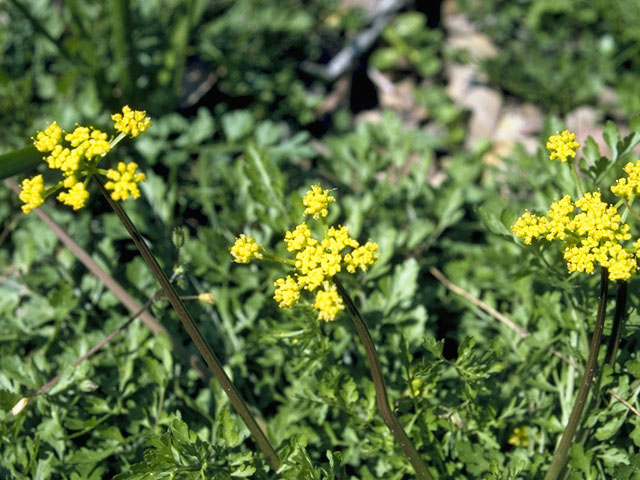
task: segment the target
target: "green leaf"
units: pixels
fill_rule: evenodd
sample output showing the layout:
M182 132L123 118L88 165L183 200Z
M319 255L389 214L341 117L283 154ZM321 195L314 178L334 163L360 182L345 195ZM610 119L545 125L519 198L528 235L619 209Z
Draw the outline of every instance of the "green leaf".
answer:
M413 298L417 287L417 279L419 270L419 266L414 257L406 260L395 268L389 291L387 293L386 304L384 308L384 314L388 315L392 309L403 304Z
M594 435L596 439L601 441L606 440L619 433L621 426L626 422L626 416L620 414L611 418L602 426L597 429Z
M614 163L618 157L618 143L620 140L620 135L617 127L614 122L610 121L606 122L603 134L605 141L611 152L611 159Z
M509 218L513 215L509 212L508 214L506 209L502 211L500 217L499 217L492 211L487 208L478 205L475 209L477 215L485 228L492 233L499 235L507 239L512 239L513 235L509 227L506 226L503 219Z
M240 436L234 420L230 412L227 408L223 408L220 412L218 416L218 420L220 423L221 430L221 434L224 439L226 445L231 448L237 446L240 442Z
M626 369L627 369L630 374L637 379L640 379L640 357L637 356L631 360L629 360L624 364Z
M582 472L589 478L591 471L591 455L585 453L583 446L579 443L573 443L570 449L569 455L570 459L570 465L578 470Z
M228 142L235 142L248 135L254 126L253 118L250 112L242 110L238 110L226 114L221 118L222 127Z
M29 146L22 149L9 152L0 155L0 180L21 173L33 173L38 165L43 163L43 154L37 150L34 146Z
M584 156L590 163L595 165L600 159L601 157L598 144L597 143L592 136L589 136L582 147L582 153ZM596 171L596 176L602 172Z
M428 351L437 357L438 359L443 360L444 358L443 356L444 340L437 341L434 337L426 336L423 342L423 347Z
M167 386L168 380L168 375L166 371L163 366L159 362L152 358L147 356L143 358L144 363L146 372L149 376L152 382L163 387L163 388Z
M266 205L271 205L280 209L284 216L288 216L282 200L281 191L282 179L278 169L271 163L266 152L259 151L254 144L249 144L244 151L244 156L250 168L248 172L253 183L252 188L252 193L255 198L260 200Z

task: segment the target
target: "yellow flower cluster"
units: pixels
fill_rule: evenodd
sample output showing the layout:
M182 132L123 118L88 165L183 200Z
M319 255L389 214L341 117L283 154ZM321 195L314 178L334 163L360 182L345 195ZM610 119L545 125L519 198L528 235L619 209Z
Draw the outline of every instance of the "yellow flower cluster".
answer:
M549 158L552 161L558 157L562 162L567 162L568 157L575 158L576 156L576 151L580 145L575 139L575 133L565 130L563 132L550 136L546 144L546 148L551 151Z
M121 133L135 137L146 130L150 126L152 125L151 120L146 115L146 111L137 111L133 110L128 106L124 106L122 114L118 113L112 115L111 118L114 122L114 128Z
M609 280L628 280L637 270L635 255L624 248L620 243L631 239L630 226L623 223L621 217L614 206L602 201L600 191L588 192L574 203L568 195L550 206L546 216L538 216L527 211L513 224L512 231L527 244L531 244L532 240L543 237L548 241L559 239L564 241L564 255L569 272L578 272L593 273L595 263L609 270Z
M323 290L318 290L313 307L319 311L319 318L326 322L333 321L339 312L344 309L344 305L335 285L335 284L327 282L323 282Z
M249 263L252 258L262 258L261 248L253 237L249 235L241 234L236 240L230 251L236 263Z
M319 312L319 318L325 321L332 321L344 307L341 297L331 279L344 268L350 273L355 273L357 267L364 271L378 259L378 244L370 241L363 245L349 235L349 228L345 226L331 227L326 228L326 223L323 219L325 234L321 240L314 238L310 227L305 221L286 233L284 239L288 252L295 252L295 261L283 260L293 264L296 270L294 274L278 279L274 282L275 289L274 298L282 308L293 306L298 300L302 290L316 291L313 305ZM305 195L303 202L306 207L305 213L316 219L328 215L327 206L335 200L328 192L315 184ZM262 258L261 249L252 237L241 234L231 248L231 253L237 263L247 263L252 258ZM344 252L347 247L351 251Z
M328 215L328 205L336 200L335 199L328 190L324 190L318 185L313 185L303 198L303 204L306 208L304 213L307 215L312 215L314 219L318 219L320 216L325 217Z
M99 160L125 135L123 135L110 142L106 133L91 127L77 126L71 133L67 133L54 121L43 131L38 132L33 140L35 146L38 151L48 154L44 159L50 169L60 170L63 178L55 185L45 190L41 176L23 180L20 198L25 204L21 207L26 214L41 205L47 195L61 189L67 189L56 195L59 201L77 210L84 206L89 196L86 187L91 176L97 173L105 175L113 181L107 182L107 188L115 191L111 195L114 200L125 200L131 195L134 199L139 197L138 183L146 178L143 173L135 173L137 166L134 162L127 165L122 162L118 164L118 169L105 171L98 169ZM135 111L125 106L122 114L113 115L116 130L135 136L147 129L151 124L144 111Z
M67 192L62 192L58 195L57 199L64 204L71 206L75 211L83 207L84 207L85 203L89 196L89 194L85 187L84 183L80 182L77 182L71 186Z
M113 190L110 197L114 200L126 200L130 196L135 199L139 198L140 194L138 184L146 178L144 173L136 173L138 166L134 161L127 164L120 162L117 165L117 170L111 169L107 170L106 177L111 180L104 184L106 190Z
M522 426L514 428L513 433L508 439L508 443L517 447L527 447L529 443L529 438L526 426Z
M21 207L24 213L28 213L32 210L38 207L44 203L43 192L44 188L42 175L38 175L30 179L28 178L23 180L21 185L22 189L19 195L20 200L25 203Z
M611 186L611 190L616 196L623 197L630 199L632 195L639 194L640 192L640 160L638 160L634 163L628 162L623 169L628 176L628 178L621 178L617 180L615 185Z

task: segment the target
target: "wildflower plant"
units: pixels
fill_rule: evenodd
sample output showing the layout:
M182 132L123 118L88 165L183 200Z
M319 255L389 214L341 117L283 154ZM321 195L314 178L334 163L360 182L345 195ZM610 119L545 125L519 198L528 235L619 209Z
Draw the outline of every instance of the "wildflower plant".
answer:
M328 226L326 219L329 213L329 205L335 201L329 190L322 189L319 185L313 185L301 200L305 208L304 214L321 222L322 238L316 238L309 224L304 221L285 233L284 241L289 252L295 252L295 259L284 258L269 254L250 236L241 234L229 250L236 263L247 263L253 258L280 262L295 268L293 273L276 279L274 298L280 308L288 308L297 303L303 291L314 292L313 308L318 311L318 319L327 322L333 321L341 311L347 310L363 344L375 388L377 407L387 427L403 450L417 477L422 480L432 480L431 473L421 458L390 406L381 367L373 340L355 304L337 276L342 270L352 274L359 270L366 271L379 258L377 242L368 241L363 245L349 235L349 228L345 226Z
M56 122L51 123L44 131L38 132L33 140L37 151L48 154L44 159L50 169L61 171L62 180L45 189L42 174L23 180L19 197L24 203L22 209L26 214L43 204L46 197L62 189L56 199L78 211L84 206L89 195L86 188L91 178L96 180L99 188L131 237L150 270L213 374L219 382L236 410L243 419L261 451L267 458L273 470L280 468L280 459L235 386L224 370L220 361L206 341L182 300L190 299L179 296L171 282L142 238L140 233L119 203L130 198L140 198L138 184L145 179L145 174L137 172L137 163L118 162L116 169L104 169L99 167L100 160L126 136L136 137L152 124L144 111L135 111L125 106L121 112L113 115L114 129L120 133L108 142L107 134L91 127L77 126L73 132L64 132ZM204 296L200 300L211 302L215 301L209 296ZM256 254L249 252L248 257Z
M615 205L602 200L602 193L599 189L581 194L575 202L568 193L552 203L545 215L537 215L526 210L510 228L527 246L541 239L551 242L558 239L562 244L562 250L569 273L578 272L593 274L597 265L608 270L609 281L628 280L637 272L638 248L640 244L640 238L632 242L631 227L622 219L629 213L636 215L629 202L633 200L640 184L640 160L634 163L630 162L623 168L628 176L620 178L609 189L612 194L621 198ZM566 131L551 136L546 146L551 152L549 157L552 161L557 158L564 162L569 158L575 158L579 144L575 140L575 133ZM628 211L624 214L619 213L618 209L623 206ZM581 185L577 179L577 191L583 190Z
M368 241L362 245L349 235L349 226L328 226L326 220L329 211L328 206L336 200L328 190L324 190L318 185L313 185L306 193L302 200L305 209L304 214L321 223L323 235L320 239L315 238L308 222L299 223L294 229L286 232L284 239L287 251L295 254L295 259L284 258L265 253L263 248L249 235L241 234L229 250L236 263L248 263L252 258L277 261L295 267L292 274L276 279L274 297L280 308L292 307L299 300L302 290L314 293L313 308L318 310L318 318L327 322L335 320L339 312L345 308L335 285L331 280L338 272L345 271L352 274L358 270L365 271L374 264L379 255L377 242Z
M632 148L640 142L639 134L633 133L624 139L620 139L614 126L608 125L604 133L613 156L612 161L598 155L593 139L587 139L588 148L584 159L577 158L577 151L580 146L573 133L566 130L550 136L546 145L551 161L558 159L564 163L570 162L571 173L575 183L576 199L569 192L552 202L544 215L526 211L512 224L511 231L526 245L536 247L539 254L543 253L540 247L546 242L560 243L568 274L578 273L593 274L600 267L600 293L595 326L581 384L572 410L544 480L556 480L565 468L569 450L579 426L585 406L589 409L600 402L597 395L587 404L590 387L594 381L599 384L597 362L606 314L607 295L609 282L617 282L618 290L615 315L606 355L609 366L614 367L626 308L627 284L637 273L640 254L640 240L630 219L640 220L632 204L640 189L640 160L628 161L623 169L625 176L619 176L612 183L603 181L623 159L633 155ZM590 182L594 188L585 192L583 182ZM584 443L587 431L577 443ZM520 439L514 430L513 441ZM581 170L580 165L588 166Z

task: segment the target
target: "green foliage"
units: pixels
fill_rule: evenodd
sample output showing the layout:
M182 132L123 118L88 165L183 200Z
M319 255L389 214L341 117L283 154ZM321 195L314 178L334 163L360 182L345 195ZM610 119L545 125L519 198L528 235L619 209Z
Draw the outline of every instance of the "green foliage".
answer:
M371 61L372 65L382 70L386 70L399 67L403 61L409 63L421 77L429 78L440 72L441 66L441 61L438 54L442 38L441 32L428 28L426 24L426 16L416 12L407 12L397 17L384 31L383 38L390 46L377 49L372 56Z
M327 1L303 5L294 1L64 2L55 9L26 0L7 3L11 22L1 15L0 124L7 136L2 151L22 147L45 122L106 124L112 107L128 101L151 112L153 127L112 154L119 160L137 160L147 175L140 200L124 205L166 272L179 265L178 291L183 295L213 292L216 305L189 302L194 318L280 455L282 471L272 472L217 382L201 378L170 344L187 345L187 353L196 353L177 319L161 298L150 310L172 337L154 336L137 319L91 358L73 368L72 363L129 318L119 299L92 275L35 214L23 215L13 192L0 189L0 478L131 479L150 478L412 479L412 470L377 411L375 391L356 332L345 313L332 323L321 323L304 302L283 310L272 300L274 279L287 271L275 262L232 264L228 249L240 232L253 235L264 248L285 255L284 234L303 219L302 194L314 182L332 190L337 200L328 223L347 225L353 238L378 242L381 257L369 271L342 279L368 324L378 350L392 406L423 459L441 479L499 479L542 478L569 415L586 355L597 302L597 278L566 274L561 251L546 245L522 246L509 229L522 210L542 212L564 193L576 188L566 166L548 162L542 148L535 156L518 149L495 170L483 163L480 152L464 152L465 116L446 96L444 84L416 88L416 101L429 108L429 126L410 127L393 111L382 112L377 122L334 122L324 135L303 126L313 122L321 85L299 73L299 61L326 59L336 42L361 27L361 17ZM636 5L624 16L618 1L606 13L602 2L494 2L492 36L509 40L489 70L504 87L556 112L591 99L618 71L606 37L623 46L638 39L631 22ZM637 478L640 467L640 420L610 392L636 406L639 389L637 278L630 281L629 313L614 368L605 370L584 423L584 441L571 447L567 478ZM118 221L96 194L87 208L75 213L51 204L45 209L82 248L141 303L155 294L157 285ZM443 60L441 32L427 28L424 15L409 11L396 15L373 50L371 62L379 68L437 82ZM604 138L611 152L605 156L592 138L581 149L585 188L606 187L634 155L640 136L637 120L631 120L629 135L607 123ZM180 84L190 62L203 62L216 79L210 99L180 110ZM435 268L483 305L453 293L433 276ZM496 318L489 306L531 333L524 338ZM547 119L539 142L562 127L558 120ZM635 52L616 49L634 72ZM58 373L61 379L45 393L33 395ZM10 411L25 396L31 400L16 416ZM550 352L550 347L576 363L574 368ZM594 11L607 20L596 23Z
M543 107L548 111L563 114L578 106L594 102L605 86L614 87L621 97L621 107L631 114L638 110L637 82L640 66L640 56L636 46L637 30L632 22L640 16L639 2L566 0L562 1L532 0L517 3L499 0L486 2L463 2L499 49L498 56L487 61L485 66L493 82L509 92Z

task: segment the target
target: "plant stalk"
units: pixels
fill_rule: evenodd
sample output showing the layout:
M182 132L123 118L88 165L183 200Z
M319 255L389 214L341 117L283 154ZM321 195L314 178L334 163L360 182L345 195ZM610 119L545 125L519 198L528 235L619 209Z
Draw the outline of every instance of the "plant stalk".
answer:
M334 275L333 280L352 320L365 349L367 359L375 387L377 407L385 423L407 457L413 468L418 479L423 480L432 480L433 478L425 464L420 457L412 442L406 434L390 406L380 363L373 340L366 325L352 299L340 281Z
M220 361L206 341L184 304L150 250L141 235L119 203L115 202L105 188L103 181L99 176L94 176L102 193L127 230L130 236L146 262L200 353L227 395L232 405L244 421L263 454L267 457L272 469L276 472L280 467L280 461L278 456L265 434L261 429L235 386L231 381L224 370Z
M606 305L608 285L608 271L604 267L601 272L600 294L596 321L588 357L583 376L577 395L576 400L560 443L557 448L548 471L543 480L556 480L563 470L567 460L568 451L580 421L581 417L594 376L600 346L602 337L603 328L606 315Z
M615 362L619 345L624 319L626 312L626 305L628 293L628 282L619 280L618 285L616 299L616 304L611 334L610 333L605 359L613 371ZM596 380L595 390L598 394L597 398L592 397L587 408L587 412L598 409L602 402L603 396L600 390L600 385L602 378L601 374ZM580 443L584 445L590 435L593 428L584 428L579 434Z
M626 310L626 306L628 295L628 282L619 280L616 299L616 307L613 320L612 329L607 347L606 356L609 366L613 369L615 364L625 318Z

